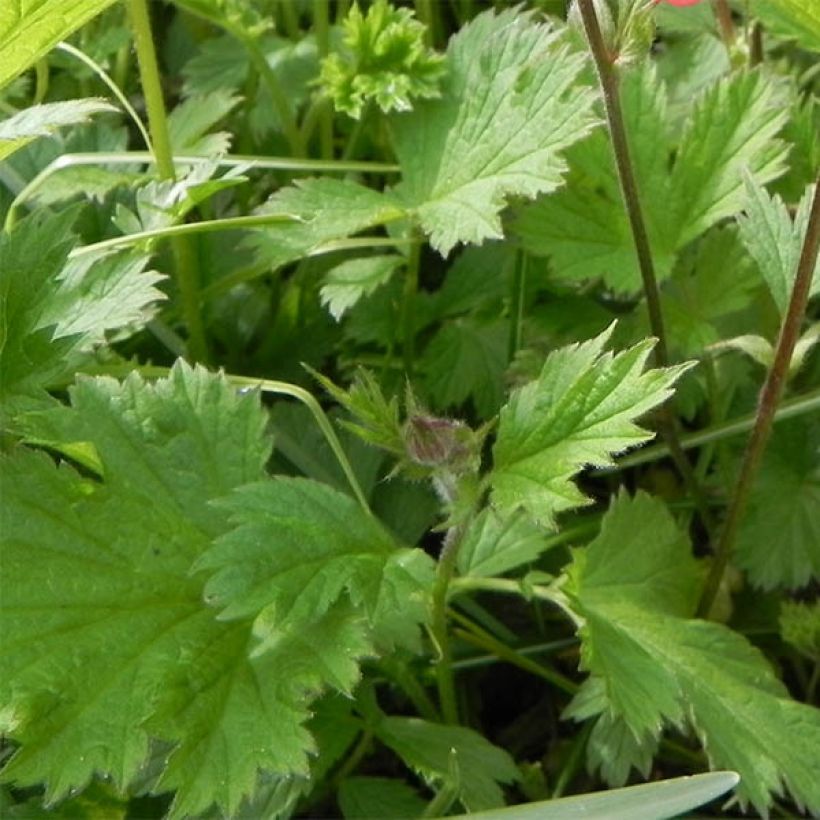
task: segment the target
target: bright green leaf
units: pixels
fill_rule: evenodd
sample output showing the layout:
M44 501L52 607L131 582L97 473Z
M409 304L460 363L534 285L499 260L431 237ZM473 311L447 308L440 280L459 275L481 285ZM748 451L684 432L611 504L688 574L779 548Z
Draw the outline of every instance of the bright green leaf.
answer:
M94 114L117 111L117 109L106 101L98 98L89 98L49 103L29 107L9 118L0 122L0 160L4 159L36 138L49 135L61 127L79 125L87 122Z
M793 601L784 601L781 606L780 617L779 621L781 634L784 640L802 653L816 662L820 661L820 600L809 603Z
M189 97L174 108L168 118L168 129L173 151L178 154L188 154L210 156L227 153L231 144L231 134L226 131L209 134L210 129L220 122L241 102L241 98L221 88L206 95Z
M69 37L72 33L112 4L113 0L78 0L68 4L63 0L14 0L14 2L4 2L0 8L0 88L41 58L59 42Z
M688 365L642 371L654 345L650 339L618 354L602 353L613 327L595 339L556 350L548 357L538 378L513 392L501 411L497 440L493 451L494 467L491 477L493 504L505 512L522 506L543 525L552 527L557 513L589 502L572 481L572 477L586 466L604 466L612 463L612 456L651 438L651 434L633 421L671 396L672 386Z
M591 113L592 91L575 83L584 63L580 54L571 54L561 41L561 30L533 22L532 16L511 8L495 15L491 10L475 18L452 38L448 49L448 73L443 84L441 100L419 102L411 113L393 117L395 148L404 176L396 191L406 205L415 211L434 248L445 255L459 242L479 244L486 239L503 237L500 212L511 195L531 198L560 186L567 166L560 152L589 132L595 121Z

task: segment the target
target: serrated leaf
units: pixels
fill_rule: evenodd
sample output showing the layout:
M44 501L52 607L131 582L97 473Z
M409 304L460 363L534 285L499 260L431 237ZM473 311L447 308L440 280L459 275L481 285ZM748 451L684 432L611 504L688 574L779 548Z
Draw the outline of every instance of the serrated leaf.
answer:
M586 466L604 466L612 463L612 455L648 440L653 435L635 424L636 419L671 396L673 384L689 365L642 372L655 342L648 340L616 355L602 352L614 325L597 338L554 351L547 359L537 380L513 391L508 402L501 410L497 439L493 450L494 466L491 476L493 505L505 512L522 507L544 526L552 526L557 513L589 502L572 481L572 477Z
M152 305L165 297L154 285L164 277L145 269L149 256L132 252L109 255L92 255L69 261L68 255L74 240L70 231L76 211L53 216L40 211L19 223L12 232L0 234L0 401L5 401L14 394L33 393L70 371L79 357L104 340L106 331L144 325L152 314ZM43 245L43 235L49 236L49 242Z
M608 134L601 129L567 152L571 169L566 186L551 196L540 198L535 204L521 208L516 216L515 230L522 238L527 249L535 254L551 256L557 273L563 278L602 278L607 285L619 291L635 290L640 287L639 269L632 236L624 207ZM620 89L629 145L658 277L662 279L669 275L673 257L672 234L664 210L657 204L667 201L669 138L667 134L667 94L650 63L624 74Z
M804 586L814 578L820 578L820 431L816 422L803 423L800 419L778 425L768 446L750 496L746 512L738 530L735 555L737 564L747 572L753 584L765 589L784 588L791 589Z
M747 170L761 185L776 178L785 171L786 145L775 137L787 120L787 113L774 83L759 71L733 74L715 85L700 97L683 132L670 178L669 199L665 204L671 224L675 226L678 248L723 218L738 212L745 203L742 171Z
M4 159L36 138L49 135L61 127L86 123L95 114L106 112L114 112L118 110L105 100L100 98L89 98L56 102L31 106L0 122L0 161Z
M624 720L636 738L658 735L664 725L692 722L714 767L733 767L741 776L740 794L763 813L783 783L797 799L815 811L820 803L820 789L815 774L820 737L820 710L792 701L759 650L740 635L720 624L683 618L679 603L690 597L695 562L683 535L674 538L672 521L661 502L642 495L632 501L623 495L614 502L599 536L575 557L567 590L585 624L581 627L583 666L603 681L610 715ZM689 566L682 579L676 578L676 571Z
M668 277L676 254L688 243L723 218L739 212L744 204L741 170L746 168L763 184L784 172L786 145L775 137L787 118L776 85L759 73L736 73L718 81L697 98L677 141L668 136L667 92L650 65L625 75L622 85L622 102L632 160L658 277ZM611 148L605 135L597 133L569 151L571 170L567 187L519 211L514 228L531 252L552 257L557 276L573 279L601 279L614 290L632 292L641 288L637 259L615 172Z
M443 83L441 100L419 102L411 113L394 116L394 142L404 179L395 192L416 213L434 248L445 256L458 242L475 243L504 236L499 215L509 196L532 197L559 187L567 166L560 152L589 132L595 121L591 113L593 93L575 82L583 65L583 58L560 43L561 31L533 21L533 16L512 8L497 14L490 10L472 20L451 39L447 54L448 73Z
M280 214L293 217L293 221L258 232L250 241L259 257L275 268L306 255L326 241L346 237L372 227L403 218L405 211L394 198L350 181L324 177L298 181L295 185L279 190L259 209L259 213Z
M383 255L348 260L331 269L325 276L320 291L320 299L337 321L364 296L368 295L390 279L395 270L405 261L402 257L394 255Z
M113 0L79 0L67 5L64 0L18 0L12 3L4 3L0 9L0 88L37 61L58 43L112 4Z
M424 372L424 380L435 408L445 409L459 406L469 398L473 399L476 409L482 418L489 418L498 410L504 395L503 375L507 364L509 327L508 322L501 320L485 322L466 317L444 323L434 335L419 361L419 368Z
M206 586L206 598L226 619L254 617L254 631L261 642L253 652L258 655L278 646L283 634L297 633L347 597L362 617L362 641L372 632L378 644L390 646L397 641L413 646L418 644L418 625L427 620L426 595L433 581L433 562L423 551L400 548L376 519L362 511L353 499L325 485L305 479L278 477L271 481L248 485L219 503L220 508L228 512L235 526L200 559L196 568L213 574Z
M758 183L746 175L746 197L745 215L738 219L740 235L750 255L754 258L782 316L786 313L808 224L814 186L809 186L799 203L793 221L783 200L777 195L771 195ZM820 261L818 261L813 274L811 294L820 293Z
M524 515L517 512L503 518L494 510L488 508L481 512L470 524L458 553L457 565L459 574L477 577L488 577L500 575L514 568L535 560L548 548L543 531Z
M175 153L211 156L228 152L231 142L231 135L228 131L209 134L207 132L222 120L241 102L241 98L228 91L220 89L204 95L189 97L174 108L168 118L168 129L172 147Z
M421 719L391 716L380 721L375 730L376 736L403 759L405 763L429 781L440 784L451 779L451 755L454 754L459 776L458 791L459 799L468 811L475 812L503 806L503 795L498 783L513 783L521 777L513 760L506 751L492 744L476 732L465 727L436 724Z
M134 375L121 385L109 379L83 380L72 391L73 407L61 407L31 421L36 430L60 441L88 441L100 456L104 478L99 482L83 478L68 466L56 467L46 456L20 448L4 459L3 467L2 692L5 730L22 745L2 774L22 785L45 781L47 800L83 785L93 773L108 775L119 789L125 788L145 762L151 738L173 744L159 787L179 787L171 816L196 815L215 803L229 813L255 788L257 769L283 773L305 771L312 739L303 728L308 693L324 685L322 674L334 672L333 681L356 672L337 666L350 660L333 651L338 641L349 640L350 620L337 608L297 635L284 635L281 650L250 662L251 624L247 621L223 623L203 600L204 577L191 575L192 564L227 526L224 515L208 503L238 485L261 478L269 452L264 415L255 396L240 396L220 377L179 364L167 379L150 386Z
M801 47L820 53L820 5L814 0L768 0L768 2L754 5L753 14L763 22L767 29L783 37L796 39Z

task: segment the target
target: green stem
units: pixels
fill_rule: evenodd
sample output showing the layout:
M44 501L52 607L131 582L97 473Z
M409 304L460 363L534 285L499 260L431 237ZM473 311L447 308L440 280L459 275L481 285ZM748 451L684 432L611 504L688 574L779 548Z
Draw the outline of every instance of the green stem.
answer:
M141 83L145 100L157 170L161 178L173 180L176 176L162 87L146 0L126 0L135 43ZM208 351L204 327L200 311L198 272L192 250L185 239L175 240L172 246L175 259L175 273L182 304L182 308L189 337L189 355L191 359L207 361Z
M510 294L510 332L508 346L508 360L512 361L521 346L522 341L523 319L526 284L526 278L528 262L528 256L523 249L519 248L516 256Z
M454 572L459 549L466 529L466 524L458 524L447 531L437 566L436 577L432 592L432 618L431 631L436 642L439 655L436 665L436 677L443 720L447 723L458 724L458 714L453 675L451 650L447 626L447 604L448 588Z
M313 416L345 475L354 496L366 514L372 515L364 493L330 420L315 397L308 391L298 386L285 382L226 374L226 378L233 384L259 388L261 392L287 396L296 399L306 406Z
M58 49L70 55L90 68L114 95L134 123L142 138L148 151L154 155L154 151L148 130L143 122L120 87L108 73L95 61L83 52L66 42L62 42L57 45Z
M313 22L318 51L320 59L326 57L329 52L329 0L313 0ZM319 114L319 129L321 154L324 159L331 159L333 155L333 112L329 100L321 100Z
M289 38L295 41L300 38L300 30L297 6L296 0L285 0L279 4L283 17L285 29Z
M35 63L35 90L31 105L37 105L42 103L48 91L50 75L49 64L47 58L42 58Z
M408 668L406 663L393 657L388 656L379 663L379 667L391 681L395 682L411 701L417 712L421 717L432 722L441 722L441 716L436 706L417 676Z
M399 322L401 336L403 363L408 379L412 376L414 362L415 328L414 304L418 286L421 245L420 239L416 233L414 237L415 241L410 245L407 261Z
M805 314L820 246L820 178L816 182L811 210L788 308L782 323L772 363L760 394L755 422L746 448L709 575L705 584L698 611L701 617L706 617L710 611L732 554L737 531L740 524L771 433L778 405L788 378L789 367Z
M497 657L545 680L568 694L575 694L578 690L578 685L560 673L534 661L499 641L478 627L455 611L451 611L451 616L456 620L462 623L466 628L458 628L454 629L454 635L468 643L489 652Z
M423 818L436 818L444 816L453 804L458 799L458 787L454 784L446 781L425 808L421 816Z
M361 112L359 118L354 121L354 125L348 136L342 156L343 161L351 161L355 155L361 136L364 131L365 123L370 117L371 110L372 106L370 102L367 102Z
M614 60L616 56L610 53L604 41L592 0L577 0L601 86L610 137L626 212L628 217L641 275L651 330L657 340L654 352L655 363L659 368L668 366L669 356L658 284L646 225L643 215L639 191L632 164L620 97L618 72ZM705 528L710 531L714 528L707 501L681 444L677 418L667 404L659 410L660 428L681 476L697 506Z
M373 731L369 728L365 728L362 732L355 746L343 763L334 775L332 782L336 787L351 774L355 771L358 766L368 753L373 739Z
M590 734L594 725L594 721L587 721L581 730L573 740L569 755L561 769L554 788L550 796L553 800L561 797L572 779L580 767Z

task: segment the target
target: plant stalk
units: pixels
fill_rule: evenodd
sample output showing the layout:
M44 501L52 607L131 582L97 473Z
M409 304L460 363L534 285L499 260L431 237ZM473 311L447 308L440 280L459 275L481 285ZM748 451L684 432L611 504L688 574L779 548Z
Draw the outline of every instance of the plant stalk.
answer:
M147 5L147 0L127 0L127 8L134 38L141 83L145 99L152 145L159 175L162 179L174 180L176 176L162 87ZM181 300L183 313L189 336L188 345L189 359L207 361L208 355L207 343L200 308L198 273L191 247L187 239L180 238L173 241L172 248L175 259L175 272Z
M638 187L633 168L620 98L618 73L614 61L616 55L610 53L604 41L592 0L577 0L601 86L610 137L624 203L631 229L643 285L651 330L657 341L653 356L657 367L666 367L670 363L658 284L646 224L643 215ZM707 531L713 531L713 522L705 496L698 482L693 469L680 443L677 419L667 404L659 410L660 430L669 447L670 453L686 486L697 506L702 521Z
M451 527L447 532L437 566L436 577L432 592L432 619L431 630L437 645L439 657L436 663L436 679L442 716L445 723L458 724L458 713L455 692L451 650L447 628L447 601L449 585L454 573L459 549L466 531L466 524L462 523Z
M313 7L313 22L317 45L320 59L326 57L329 51L329 0L314 0ZM319 116L319 132L321 153L322 159L333 159L333 112L329 100L324 100L320 103Z
M743 458L714 558L703 592L698 611L700 617L707 617L719 589L733 550L738 528L742 520L755 479L771 433L776 411L787 381L789 368L805 314L820 246L820 177L814 191L811 210L788 308L781 326L772 364L760 393L755 421Z

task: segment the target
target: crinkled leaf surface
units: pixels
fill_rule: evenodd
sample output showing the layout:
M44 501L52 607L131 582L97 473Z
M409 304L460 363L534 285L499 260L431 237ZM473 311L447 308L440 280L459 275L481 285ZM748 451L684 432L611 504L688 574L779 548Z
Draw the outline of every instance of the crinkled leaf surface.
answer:
M560 152L589 132L595 121L590 111L594 93L576 82L584 61L580 54L571 54L561 42L561 33L546 24L535 24L533 16L510 8L498 14L488 10L463 27L450 41L441 99L417 103L412 112L394 117L394 141L404 179L396 191L404 203L415 211L434 248L446 255L458 243L476 243L503 236L500 213L510 195L532 197L559 187L567 166Z
M32 106L23 110L11 117L0 122L0 160L4 159L20 148L38 137L49 135L58 128L71 125L78 125L89 121L90 117L98 113L118 110L104 100L97 98L89 98L49 103Z
M375 731L377 737L400 756L406 764L430 781L439 785L448 781L457 788L459 799L468 811L475 812L498 807L504 804L500 783L511 783L519 779L520 774L513 760L506 751L492 744L476 732L465 727L441 725L420 719L390 716L380 721ZM458 783L452 784L454 768Z
M493 450L494 466L491 477L493 505L505 512L522 507L543 525L552 526L557 513L589 502L571 479L586 465L603 466L612 463L611 456L650 439L653 434L634 424L636 419L671 396L673 384L688 365L643 371L654 343L650 338L619 354L604 353L603 348L612 332L611 328L593 340L559 349L548 357L538 378L513 392L501 411L497 439Z
M84 443L96 453L101 478L86 479L68 465L57 466L43 454L20 447L3 458L2 680L0 700L4 731L22 746L4 770L4 777L21 784L46 783L49 800L85 784L94 772L110 775L119 789L137 777L155 740L169 745L155 791L177 789L172 815L195 816L213 804L230 813L255 789L258 770L281 775L307 772L312 740L304 726L310 699L327 686L348 692L358 678L357 659L373 650L366 616L386 620L384 642L400 633L389 613L410 606L400 585L379 584L376 571L359 570L361 598L324 596L321 608L279 626L276 644L250 657L256 645L251 617L227 620L209 603L205 575L193 567L213 547L227 562L226 543L218 540L230 527L225 511L210 502L227 496L235 514L259 492L275 507L277 487L287 494L288 484L270 483L272 493L259 490L271 446L264 432L266 418L255 395L240 396L220 377L179 364L168 378L150 386L134 375L122 384L109 379L82 380L71 390L72 404L27 418L32 436L58 443ZM264 543L266 553L293 547L299 525L310 534L313 510L291 508L290 537ZM330 493L330 512L339 530L349 527L341 517L346 496ZM373 523L384 551L408 560ZM244 542L233 543L241 576ZM370 536L366 525L353 521L349 529ZM230 496L232 489L251 483L246 493Z
M77 356L103 341L107 330L142 326L151 318L153 305L165 297L154 285L164 277L146 269L148 256L130 251L111 255L94 254L69 260L68 255L74 242L70 229L77 212L65 211L55 217L39 211L17 225L11 232L0 235L0 403L15 394L30 393L69 372Z
M745 216L740 217L738 221L741 237L750 255L754 258L781 314L784 315L787 309L808 224L814 186L809 186L798 205L793 223L786 205L778 195L770 195L763 187L747 176ZM811 291L812 295L820 292L820 260L814 270Z
M418 624L426 620L426 593L433 581L433 561L421 550L399 549L391 534L374 518L366 514L351 497L316 481L282 477L244 487L218 505L229 513L235 525L196 565L215 574L206 587L206 597L212 605L224 609L222 618L256 617L255 630L262 642L256 651L262 653L277 646L283 633L297 632L347 596L362 613L379 642L390 645L396 640L413 645L418 642Z
M747 572L752 583L765 589L803 587L820 576L820 428L816 420L807 422L796 420L779 424L767 449L750 497L747 509L738 531L735 555L736 563Z
M63 0L15 0L0 5L0 88L29 67L58 43L112 4L113 0L77 0L68 4Z
M610 715L624 720L636 738L656 737L664 724L692 722L714 767L730 767L741 774L740 794L763 812L770 802L770 793L779 793L783 783L799 801L816 811L820 805L820 785L816 779L817 751L820 746L820 710L793 701L759 650L737 633L720 624L689 619L699 589L698 570L688 544L661 502L642 494L631 500L625 494L617 498L604 520L601 533L586 549L577 551L567 588L585 624L581 629L583 665L603 681Z
M677 140L668 132L668 94L650 64L623 76L622 102L633 163L658 276L663 278L669 275L675 255L683 246L723 218L738 212L744 205L742 170L747 167L761 184L782 174L787 146L775 137L787 118L785 107L773 82L757 72L732 74L709 87L695 102ZM605 134L597 133L569 151L571 173L566 188L519 210L515 229L532 252L551 256L558 276L575 279L600 279L617 291L634 291L640 288L639 267L615 172L612 150Z

